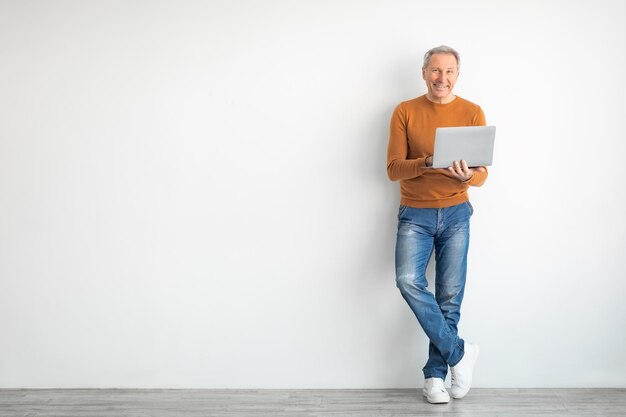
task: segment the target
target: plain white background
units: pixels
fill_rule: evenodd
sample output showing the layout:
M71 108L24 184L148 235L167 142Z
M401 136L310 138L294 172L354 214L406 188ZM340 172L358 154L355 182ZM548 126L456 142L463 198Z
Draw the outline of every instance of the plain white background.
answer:
M0 387L380 388L421 386L428 342L395 286L393 258L399 186L386 178L388 120L396 104L425 93L420 69L425 51L446 43L461 51L462 67L456 93L483 106L489 124L498 125L495 162L485 187L470 190L474 207L468 283L460 326L461 336L482 346L474 384L481 387L626 387L626 262L624 93L626 56L626 5L620 1L339 1L14 1L0 1Z

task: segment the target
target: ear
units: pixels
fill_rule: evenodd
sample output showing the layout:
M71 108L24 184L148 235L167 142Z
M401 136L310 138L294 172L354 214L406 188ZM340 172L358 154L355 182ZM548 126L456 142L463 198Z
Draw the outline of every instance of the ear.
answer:
M423 80L426 80L426 69L422 69L422 74Z

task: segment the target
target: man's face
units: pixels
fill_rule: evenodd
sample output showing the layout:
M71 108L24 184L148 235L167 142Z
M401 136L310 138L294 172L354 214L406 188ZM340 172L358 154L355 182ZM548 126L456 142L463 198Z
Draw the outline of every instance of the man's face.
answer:
M423 71L423 79L425 80L428 90L428 98L432 101L442 103L447 103L453 99L452 91L458 77L458 67L454 55L450 54L435 54L430 57L428 65Z

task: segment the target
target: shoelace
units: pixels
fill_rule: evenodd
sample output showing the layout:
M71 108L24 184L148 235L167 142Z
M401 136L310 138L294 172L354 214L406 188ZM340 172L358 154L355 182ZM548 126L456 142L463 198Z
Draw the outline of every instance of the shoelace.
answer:
M449 369L451 370L451 382L454 383L455 383L457 378L456 379L456 374L454 369L453 368Z

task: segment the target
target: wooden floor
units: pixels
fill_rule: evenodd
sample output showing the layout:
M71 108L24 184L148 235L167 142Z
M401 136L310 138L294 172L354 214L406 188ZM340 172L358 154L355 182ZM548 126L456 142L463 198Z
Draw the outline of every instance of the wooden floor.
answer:
M93 417L114 416L119 417L172 416L268 416L272 417L293 416L357 416L361 417L410 416L516 417L526 416L577 417L626 416L626 389L473 389L466 398L441 405L432 405L425 402L420 391L413 389L363 390L140 390L133 389L115 390L74 390L52 389L48 390L0 390L0 417L34 416Z

